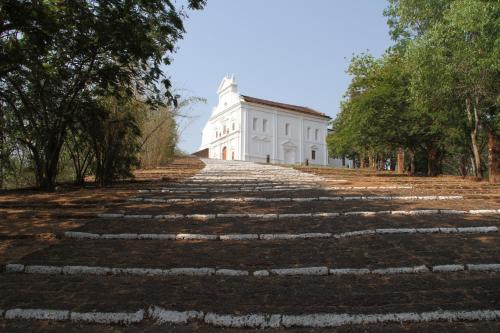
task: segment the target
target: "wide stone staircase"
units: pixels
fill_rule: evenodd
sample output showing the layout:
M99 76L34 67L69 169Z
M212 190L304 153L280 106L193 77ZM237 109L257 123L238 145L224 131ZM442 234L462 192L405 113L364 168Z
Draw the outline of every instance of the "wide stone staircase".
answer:
M259 329L268 330L319 331L335 328L342 330L417 331L500 331L500 214L497 187L481 192L452 184L439 188L402 178L376 182L363 174L329 177L324 169L301 171L287 167L236 161L203 160L205 166L198 174L183 180L171 178L128 185L129 194L81 216L78 226L61 232L59 242L7 263L0 275L0 327L7 331L43 330L66 331L85 329L102 332L133 331L211 332L220 329Z

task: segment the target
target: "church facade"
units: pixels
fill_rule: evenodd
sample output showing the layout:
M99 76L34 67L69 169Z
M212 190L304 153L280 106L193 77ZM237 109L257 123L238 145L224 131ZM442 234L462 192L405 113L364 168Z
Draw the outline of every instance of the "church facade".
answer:
M202 143L199 150L208 150L208 157L214 159L237 160L286 164L300 164L307 163L315 165L327 165L329 161L326 140L330 117L312 109L305 107L287 104L241 95L233 76L225 76L218 88L218 104L213 108L212 113L202 132Z

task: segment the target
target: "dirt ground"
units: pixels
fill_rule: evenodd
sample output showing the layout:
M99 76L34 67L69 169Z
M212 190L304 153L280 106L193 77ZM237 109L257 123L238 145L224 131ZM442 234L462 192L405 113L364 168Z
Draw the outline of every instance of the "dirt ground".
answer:
M449 176L431 178L401 176L388 172L310 167L296 167L301 171L322 176L323 180L313 189L286 189L269 192L259 190L243 191L257 184L232 185L223 180L198 184L188 180L205 166L197 158L178 158L166 167L150 170L138 170L134 181L123 182L104 189L61 187L54 193L43 193L29 190L0 192L0 309L25 308L69 309L77 311L134 311L154 305L177 310L198 310L222 313L280 313L295 314L328 312L343 313L378 313L447 310L500 310L500 272L470 272L351 276L241 277L215 276L202 277L150 276L77 276L4 273L4 264L11 263L50 265L82 265L116 267L170 268L175 267L208 267L252 270L291 267L325 266L339 268L379 268L404 266L478 263L500 263L500 232L484 234L457 234L375 235L336 239L255 241L79 240L64 238L65 230L98 233L198 233L202 234L343 232L382 228L414 228L500 226L500 215L348 216L329 218L290 218L266 221L252 218L223 218L205 221L184 219L172 221L153 219L96 218L97 213L154 214L263 213L294 213L434 209L500 209L500 186ZM0 332L216 332L220 329L195 323L187 325L160 325L148 319L141 324L128 326L78 324L65 322L0 320ZM284 197L362 196L463 195L463 200L415 201L402 200L283 202L202 202L150 203L129 201L133 197L154 198ZM342 327L335 330L291 329L286 332L500 332L500 321L489 322L433 322L417 324L384 324ZM187 185L209 188L207 192L145 192L143 190L184 189ZM381 186L412 186L405 189L370 188ZM235 187L241 191L228 193L214 191ZM277 182L263 181L261 186L280 186ZM225 329L224 332L244 332L237 329ZM284 332L279 329L266 332Z

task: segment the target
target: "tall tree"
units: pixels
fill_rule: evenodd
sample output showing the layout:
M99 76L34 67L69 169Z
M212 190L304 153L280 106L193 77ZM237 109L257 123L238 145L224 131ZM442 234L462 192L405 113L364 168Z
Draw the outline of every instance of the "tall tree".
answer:
M95 0L39 1L5 0L0 5L1 20L0 25L0 102L6 105L6 132L30 151L34 164L37 183L40 187L49 190L54 188L60 153L69 127L75 120L79 112L85 112L81 106L103 95L129 95L135 92L148 95L151 102L157 101L160 90L156 84L162 82L168 98L175 101L175 97L170 91L170 83L163 73L160 65L170 63L170 56L178 39L182 38L184 10L176 8L171 0ZM202 9L206 0L188 0L191 9Z

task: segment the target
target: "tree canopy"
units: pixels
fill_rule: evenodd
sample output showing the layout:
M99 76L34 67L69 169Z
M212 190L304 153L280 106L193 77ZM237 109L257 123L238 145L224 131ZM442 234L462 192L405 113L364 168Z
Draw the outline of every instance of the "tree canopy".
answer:
M330 151L334 156L351 155L362 161L382 155L384 159L394 157L398 151L407 151L410 156L410 174L420 172L432 175L442 172L445 166L448 172L458 172L465 176L469 171L480 180L486 168L483 155L488 154L488 170L490 181L495 182L498 168L499 113L500 45L500 5L499 1L474 0L391 0L385 12L392 37L396 43L378 60L368 54L354 56L347 71L353 78L341 106L341 112L333 123L333 133L329 139ZM485 151L485 141L488 141L488 152Z
M172 93L170 80L162 70L162 64L169 64L177 42L184 33L183 19L188 15L183 7L177 8L171 0L106 0L36 1L4 0L0 5L0 95L2 130L9 139L26 149L32 160L37 184L43 189L54 189L62 147L71 128L89 126L77 126L77 123L96 122L110 118L109 108L103 107L103 101L110 98L123 99L138 95L151 106L168 103L176 104L177 97ZM206 0L188 0L188 7L192 9L202 9Z

